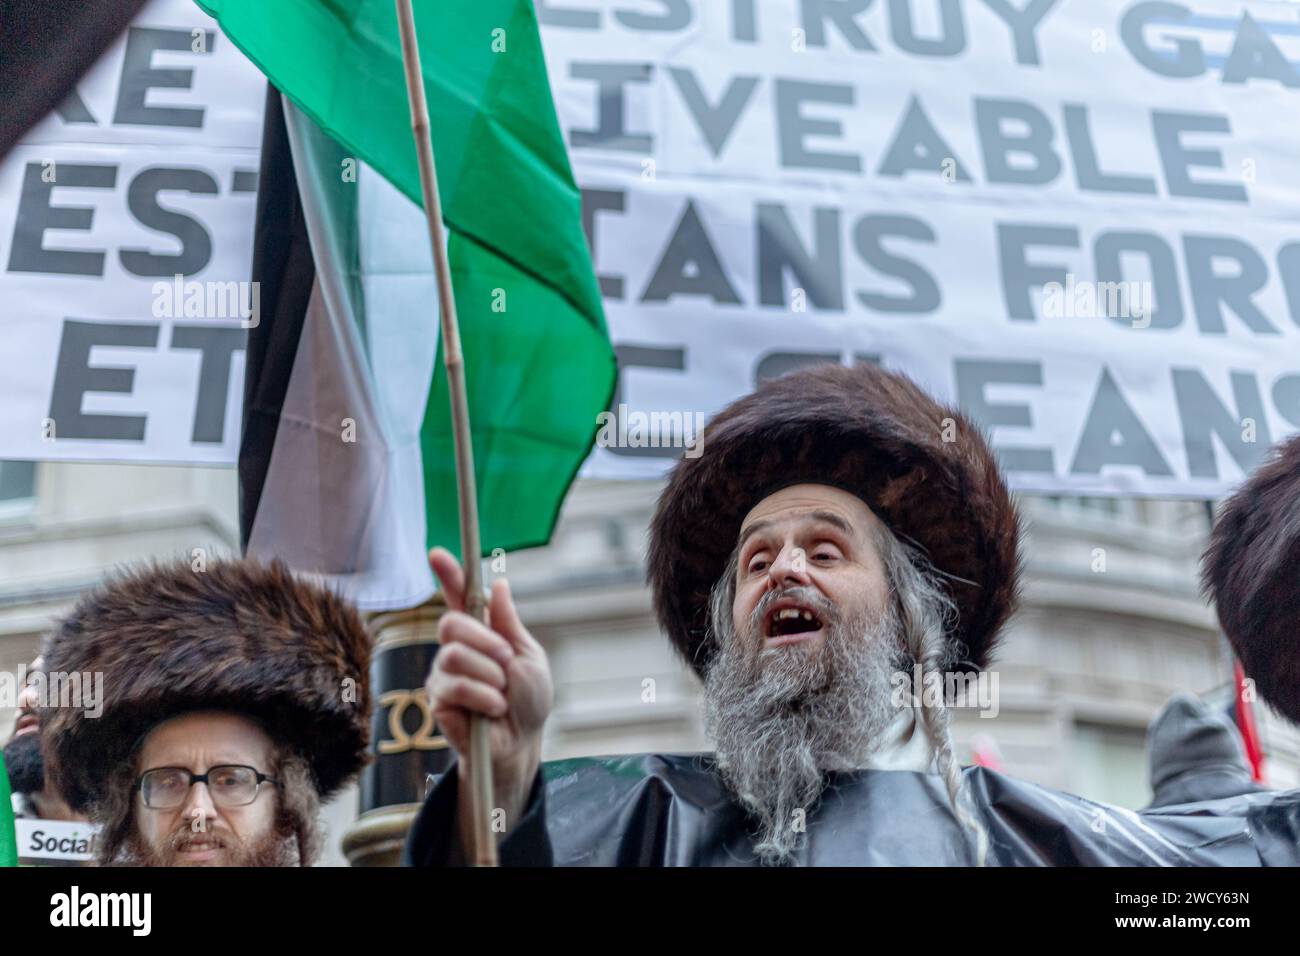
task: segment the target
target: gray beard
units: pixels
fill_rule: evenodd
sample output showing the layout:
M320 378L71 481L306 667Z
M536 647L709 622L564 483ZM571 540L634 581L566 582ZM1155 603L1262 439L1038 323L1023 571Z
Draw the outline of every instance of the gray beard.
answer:
M882 745L884 732L898 713L891 703L891 678L903 663L900 622L892 609L882 618L866 613L842 619L834 605L811 589L801 588L771 593L760 602L744 632L724 639L705 680L705 729L714 741L722 778L757 826L755 851L763 864L792 863L807 817L824 789L826 771L854 769ZM774 600L792 596L817 610L826 632L822 647L811 650L799 644L759 651L763 615Z

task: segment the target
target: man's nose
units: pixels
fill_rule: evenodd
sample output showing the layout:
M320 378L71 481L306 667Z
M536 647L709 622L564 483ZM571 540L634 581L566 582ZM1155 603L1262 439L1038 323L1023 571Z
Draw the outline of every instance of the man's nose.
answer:
M34 710L38 702L38 693L34 682L30 682L24 686L18 697L16 704L20 713Z
M810 584L810 579L807 572L806 557L802 548L791 544L784 546L769 568L769 582L771 587L775 588Z
M191 786L185 803L182 808L184 818L189 822L200 816L206 821L216 817L216 809L209 790L206 784L202 782L196 782Z

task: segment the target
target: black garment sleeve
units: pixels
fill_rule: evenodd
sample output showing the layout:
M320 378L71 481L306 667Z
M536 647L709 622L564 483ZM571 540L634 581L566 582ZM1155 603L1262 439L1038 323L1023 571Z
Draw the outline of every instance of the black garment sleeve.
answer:
M458 764L454 761L428 795L411 828L402 855L402 865L417 867L465 866L467 862L460 846L458 817ZM545 784L539 767L522 817L497 845L500 866L550 867L554 865L552 848L545 824Z

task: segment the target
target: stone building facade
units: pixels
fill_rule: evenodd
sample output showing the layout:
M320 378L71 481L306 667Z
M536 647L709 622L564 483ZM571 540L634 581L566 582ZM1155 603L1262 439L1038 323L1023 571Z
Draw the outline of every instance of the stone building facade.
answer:
M997 660L997 716L983 718L975 708L958 709L953 727L962 760L969 760L973 745L997 755L1003 770L1014 775L1136 809L1149 797L1143 742L1146 726L1172 693L1186 690L1227 700L1232 664L1197 585L1198 561L1209 525L1203 503L1025 497L1027 571L1022 610L1009 627ZM647 526L661 485L655 482L580 481L570 496L551 546L506 556L506 567L525 621L549 650L558 696L544 745L547 759L587 754L705 750L698 681L673 654L655 624L643 566ZM0 467L0 669L12 672L34 655L42 634L79 594L115 565L152 557L234 554L239 544L234 469L119 465L2 463ZM1257 710L1272 786L1300 787L1300 733L1261 707ZM326 808L330 837L326 862L343 863L338 840L357 813L355 787ZM13 712L0 709L0 734L9 733Z

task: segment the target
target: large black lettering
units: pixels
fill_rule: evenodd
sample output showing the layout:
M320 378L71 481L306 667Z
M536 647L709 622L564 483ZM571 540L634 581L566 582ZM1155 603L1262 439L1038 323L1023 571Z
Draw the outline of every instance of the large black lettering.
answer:
M46 229L91 230L95 209L91 207L55 206L51 204L53 189L59 186L111 189L116 183L117 169L115 165L58 163L53 168L53 177L47 177L45 164L29 162L25 171L8 267L8 271L56 274L101 276L104 271L104 251L48 249L43 246Z
M146 422L144 415L92 414L82 412L84 395L89 392L132 394L135 370L128 367L92 367L88 362L93 346L108 346L134 348L156 348L160 327L155 324L110 324L69 320L64 321L48 416L54 421L56 439L86 439L132 441L143 441Z
M166 189L201 194L218 194L218 185L211 175L199 169L157 167L144 170L133 179L128 190L128 208L140 223L152 229L175 236L183 247L179 254L160 254L142 248L122 249L119 254L123 267L137 276L154 277L195 274L207 266L212 256L212 238L202 223L185 214L164 208L159 204L158 194Z
M211 52L216 40L215 31L205 31L203 50L194 50L194 38L190 31L137 27L129 28L114 120L114 124L202 128L205 110L201 107L159 107L145 105L149 90L155 88L190 89L194 70L190 69L159 69L152 66L153 55L158 50L181 51L206 54Z
M740 304L740 299L726 273L712 241L709 237L693 203L689 202L661 256L657 267L642 297L642 301L666 301L677 295L698 295L710 297L717 303Z
M196 443L220 444L224 439L227 403L233 354L244 349L246 337L244 330L238 327L211 325L197 326L176 326L173 331L171 345L172 349L197 350L201 353L199 382L194 422L191 440Z

